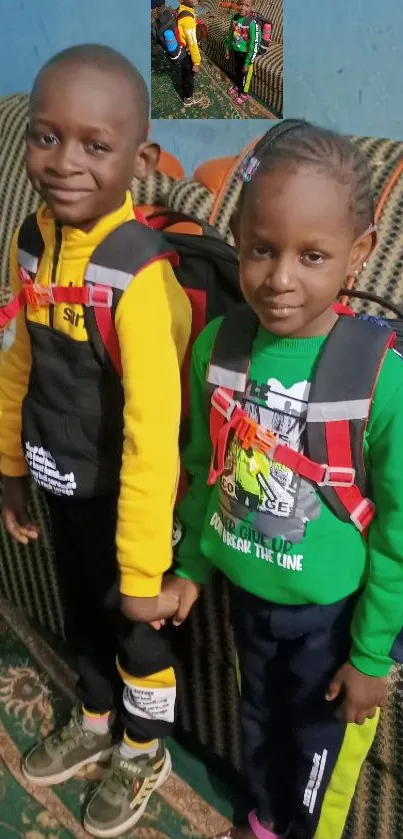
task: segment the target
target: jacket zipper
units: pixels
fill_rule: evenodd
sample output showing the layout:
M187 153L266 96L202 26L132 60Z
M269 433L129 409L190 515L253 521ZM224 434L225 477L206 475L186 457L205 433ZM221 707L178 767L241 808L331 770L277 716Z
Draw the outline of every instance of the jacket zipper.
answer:
M57 270L60 254L62 242L62 227L60 223L56 221L55 228L55 247L52 266L51 281L51 285L56 284L56 280ZM54 305L49 305L49 326L53 328L54 322Z

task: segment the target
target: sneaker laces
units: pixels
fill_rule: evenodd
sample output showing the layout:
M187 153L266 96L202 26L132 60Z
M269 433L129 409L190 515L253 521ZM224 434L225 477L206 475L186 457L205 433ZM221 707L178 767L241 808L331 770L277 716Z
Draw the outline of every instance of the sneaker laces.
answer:
M80 740L88 740L88 733L81 728L78 717L77 712L73 711L70 721L64 726L51 735L50 744L52 748L59 749L63 752L67 752L73 749Z

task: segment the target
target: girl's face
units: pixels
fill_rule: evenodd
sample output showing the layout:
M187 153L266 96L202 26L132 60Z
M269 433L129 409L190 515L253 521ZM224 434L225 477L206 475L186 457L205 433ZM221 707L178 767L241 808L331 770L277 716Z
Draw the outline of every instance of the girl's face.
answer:
M335 321L332 305L347 277L359 269L373 248L374 235L367 233L355 240L351 208L351 187L337 182L328 174L319 172L312 166L302 166L294 170L279 165L269 172L258 172L246 193L234 233L239 248L241 287L247 301L258 316L263 327L276 335L294 337L306 337L328 334Z
M241 15L242 16L246 16L250 14L252 8L252 4L251 0L240 0L240 2L238 2L238 11Z

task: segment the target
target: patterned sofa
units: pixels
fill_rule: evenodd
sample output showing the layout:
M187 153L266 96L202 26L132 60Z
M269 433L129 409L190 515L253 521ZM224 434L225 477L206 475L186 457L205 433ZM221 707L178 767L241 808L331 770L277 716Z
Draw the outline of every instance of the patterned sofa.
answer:
M184 743L203 750L208 762L227 774L232 770L231 780L237 780L240 763L237 693L233 642L229 624L225 585L218 577L213 588L204 594L189 623L176 633L178 648L186 665L178 735ZM397 667L393 676L390 704L383 716L376 742L362 775L354 806L344 839L400 839L403 835L403 671ZM358 286L387 297L401 304L403 299L403 241L401 235L403 223L403 143L365 138L355 138L366 153L371 163L379 229L379 247L360 279ZM48 630L60 636L62 632L62 609L53 564L46 514L40 495L35 491L32 498L35 517L41 522L43 535L39 543L23 548L12 543L0 527L0 595ZM165 204L172 209L184 211L215 225L225 238L230 241L229 220L235 206L240 186L237 176L238 157L203 163L190 179L180 180L159 172L145 183L132 185L134 200L141 205ZM13 230L37 202L25 174L23 161L27 100L23 95L0 99L0 289L4 299L8 296L8 250ZM367 311L379 312L378 308L370 304Z
M267 52L256 59L251 91L265 103L275 116L282 117L283 107L283 0L259 0L255 5L256 10L263 18L273 22L272 42ZM234 72L233 58L229 63L225 59L224 42L228 31L230 16L230 12L220 6L220 0L202 0L201 5L208 27L208 36L207 41L203 42L203 48L208 56L220 67L226 72Z

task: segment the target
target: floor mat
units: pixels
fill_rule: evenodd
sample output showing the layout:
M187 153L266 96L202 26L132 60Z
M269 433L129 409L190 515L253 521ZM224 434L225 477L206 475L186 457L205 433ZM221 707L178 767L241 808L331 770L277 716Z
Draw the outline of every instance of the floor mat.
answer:
M196 77L195 92L201 94L199 103L185 109L180 92L180 79L179 68L175 65L158 49L154 47L152 51L151 64L151 117L156 119L277 119L263 104L252 98L242 105L238 105L225 93L232 83L222 70L217 67L208 57L203 54L201 68Z
M32 786L23 777L20 770L21 757L35 742L68 716L74 694L74 674L66 663L14 608L0 599L0 839L86 839L88 835L81 826L82 812L87 796L100 776L100 767L88 766L79 775L65 784L47 789ZM217 792L216 780L203 764L173 742L172 749L174 768L178 774L172 774L160 792L154 795L145 815L138 825L126 834L127 839L205 839L226 828L231 812L223 783L221 794ZM403 839L403 734L400 723L403 691L397 674L395 690L374 748L363 770L352 810L343 839Z
M96 766L88 766L77 776L64 784L50 788L39 788L28 783L20 771L21 756L40 738L47 735L55 725L68 717L73 695L74 676L71 670L9 605L0 600L0 627L1 647L0 672L0 839L86 839L88 835L81 826L82 812L86 799L104 770ZM189 839L202 839L226 827L227 821L181 778L173 773L158 794L153 795L145 815L135 828L124 835L131 839Z

